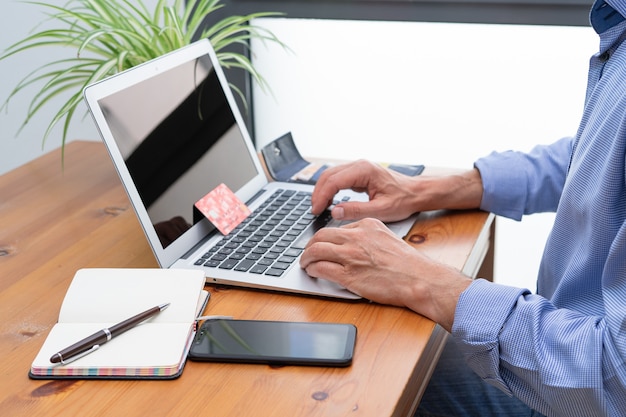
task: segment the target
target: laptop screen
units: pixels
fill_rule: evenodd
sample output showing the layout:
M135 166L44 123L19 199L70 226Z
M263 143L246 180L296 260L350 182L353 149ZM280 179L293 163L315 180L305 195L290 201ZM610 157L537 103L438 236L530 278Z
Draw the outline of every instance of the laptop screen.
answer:
M234 192L259 174L235 119L209 56L204 55L146 79L98 100L99 106L145 207L164 249L203 217L195 210L194 203L223 182Z

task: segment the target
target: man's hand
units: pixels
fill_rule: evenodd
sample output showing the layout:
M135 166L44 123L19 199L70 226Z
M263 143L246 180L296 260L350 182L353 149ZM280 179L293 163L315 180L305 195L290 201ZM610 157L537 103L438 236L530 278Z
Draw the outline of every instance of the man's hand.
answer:
M457 302L461 293L472 281L456 270L433 261L395 235L380 221L372 219L365 219L337 228L321 228L308 243L300 262L302 268L311 276L336 282L353 292L365 298L376 302L393 305L407 307L439 323L447 330L451 329Z
M351 189L357 192L364 192L368 194L370 202L344 202L339 204L332 210L332 214L335 219L356 220L371 217L386 221L396 221L405 219L417 211L412 204L412 190L411 183L413 178L384 168L379 165L363 160L337 166L325 170L317 181L312 197L312 210L313 214L319 214L331 204L335 195L341 190Z
M460 209L479 208L482 196L482 183L479 172L475 169L458 174L440 177L423 175L412 177L387 169L378 164L362 160L330 168L323 172L316 184L312 197L312 213L319 214L331 204L335 196L340 190L351 189L357 192L365 192L370 200L366 202L350 201L338 203L332 210L333 218L340 220L357 220L371 217L386 222L402 220L417 212L438 209Z

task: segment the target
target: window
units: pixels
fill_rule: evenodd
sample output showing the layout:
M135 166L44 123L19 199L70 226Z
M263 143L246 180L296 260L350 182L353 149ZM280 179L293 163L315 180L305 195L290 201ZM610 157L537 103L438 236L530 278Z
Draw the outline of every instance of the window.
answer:
M589 13L593 0L483 0L479 1L463 0L282 0L223 0L224 7L210 17L216 21L228 15L253 13L262 11L283 12L286 18L307 18L330 19L437 22L464 23L481 23L570 26L589 26ZM226 70L227 77L248 97L248 103L252 103L251 82L247 75L240 69ZM255 109L245 107L239 103L254 141L255 135L252 113Z

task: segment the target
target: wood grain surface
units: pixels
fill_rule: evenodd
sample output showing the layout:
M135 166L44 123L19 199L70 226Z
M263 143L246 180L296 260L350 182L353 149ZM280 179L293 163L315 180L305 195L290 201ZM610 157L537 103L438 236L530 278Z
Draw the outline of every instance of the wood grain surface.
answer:
M100 381L80 380L34 381L27 376L32 361L57 318L63 297L76 269L88 267L153 267L157 265L104 146L96 142L75 141L66 146L63 167L59 149L0 177L0 415L5 416L301 416L392 416L411 415L426 385L447 334L431 321L405 309L378 305L364 301L354 302L224 287L207 286L213 296L204 314L232 315L236 318L354 323L358 328L357 343L353 365L347 368L334 368L206 363L188 362L181 377L170 381ZM476 273L487 251L492 216L478 211L421 213L408 238L412 245L433 257L470 273Z

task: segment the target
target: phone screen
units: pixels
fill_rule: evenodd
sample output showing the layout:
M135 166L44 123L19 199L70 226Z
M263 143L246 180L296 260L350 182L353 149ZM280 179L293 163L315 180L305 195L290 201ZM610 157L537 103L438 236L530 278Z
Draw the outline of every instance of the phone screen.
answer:
M356 336L356 328L353 324L243 320L215 320L204 322L198 331L190 349L189 358L193 360L231 362L308 365L333 366L348 366L352 360Z

